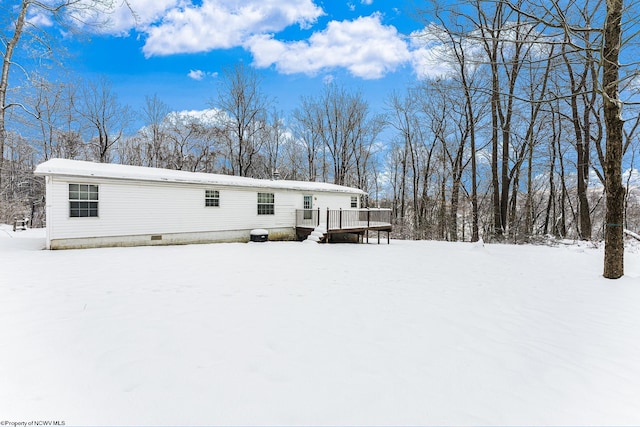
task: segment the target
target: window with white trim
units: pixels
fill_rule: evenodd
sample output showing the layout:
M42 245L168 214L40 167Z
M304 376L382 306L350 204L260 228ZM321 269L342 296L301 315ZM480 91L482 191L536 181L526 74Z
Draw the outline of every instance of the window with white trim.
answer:
M69 184L69 217L98 217L98 208L99 194L98 185L86 184Z
M275 215L275 200L274 193L257 193L257 215Z
M219 191L217 190L205 190L205 206L208 207L219 207L220 205L220 198Z
M312 209L312 196L310 195L304 195L303 198L303 209L308 210Z
M358 200L357 196L351 196L351 208L358 208Z

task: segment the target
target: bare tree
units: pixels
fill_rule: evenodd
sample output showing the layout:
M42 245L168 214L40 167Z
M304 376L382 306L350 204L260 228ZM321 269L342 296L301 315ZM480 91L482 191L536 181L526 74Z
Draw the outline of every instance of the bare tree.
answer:
M357 183L356 156L362 161L363 149L369 146L375 139L380 130L380 117L369 118L369 105L359 92L350 93L345 89L334 84L326 85L321 95L314 99L303 99L303 105L304 113L298 113L299 120L298 125L306 126L303 132L309 136L307 140L315 145L316 141L320 141L326 154L322 156L323 164L329 164L332 169L333 182L342 185Z
M200 171L212 172L217 153L214 144L217 128L208 123L206 119L192 115L187 112L172 112L164 120L164 131L167 142L167 168L179 170Z
M166 120L170 112L169 106L161 101L155 93L153 96L146 96L144 105L142 111L142 115L145 122L144 128L139 131L140 135L144 141L146 156L146 164L153 167L162 167L163 163L163 151L166 150Z
M33 110L40 119L34 123L38 126L38 138L41 142L42 155L45 161L55 156L56 148L56 135L58 134L59 120L59 116L62 112L64 100L64 89L62 85L51 84L43 78L34 79L35 91Z
M561 40L584 60L598 54L597 62L601 68L599 87L592 89L600 93L602 101L603 118L605 126L606 154L602 153L601 147L597 147L602 165L606 197L604 277L613 279L621 277L624 272L624 245L623 234L625 193L622 184L622 159L624 155L624 129L625 121L622 116L624 102L621 96L621 88L636 75L635 69L621 75L623 68L635 63L621 65L619 60L624 47L628 47L634 35L624 40L623 33L626 24L623 20L623 15L628 14L630 21L635 19L634 11L621 0L607 0L604 4L600 1L581 4L572 3L564 4L554 2L551 7L528 2L529 9L525 10L523 2L516 4L509 3L510 8L528 18L543 25L551 32L555 31L556 37L562 34ZM591 72L591 79L598 85L595 73ZM584 167L585 159L581 158L578 168ZM589 36L595 33L598 39L592 40ZM588 133L587 138L593 137Z
M0 221L8 223L16 218L29 218L33 226L41 226L44 218L44 180L33 176L32 172L36 162L37 156L36 150L27 139L14 132L9 132L6 144L5 179L0 190L11 203L0 203Z
M334 183L342 185L346 183L348 173L353 161L355 141L360 135L364 116L366 112L366 106L360 100L347 93L345 89L332 84L327 86L321 98L319 111L321 115L317 118L320 134L326 148L330 154L330 158L333 169L333 179Z
M595 68L596 60L592 51L591 31L584 31L579 34L585 48L577 52L570 44L570 34L564 33L564 41L561 46L563 62L566 67L570 94L568 100L575 139L577 179L577 204L579 220L576 224L579 237L584 240L590 240L592 234L591 215L587 192L591 164L590 157L590 145L592 137L592 131L591 116L595 109L597 90L597 74ZM583 28L591 28L591 17L588 10L584 10L581 14L584 20ZM595 115L599 119L599 112ZM581 67L581 71L577 71Z
M446 77L450 80L451 88L458 87L463 92L465 125L460 131L467 134L469 141L469 154L471 165L471 192L470 196L472 216L471 222L472 231L471 242L479 241L478 208L478 187L477 146L478 124L483 113L485 101L481 99L484 95L481 80L480 66L483 62L483 57L480 55L476 40L456 20L462 16L455 13L450 16L451 22L437 9L436 16L440 25L430 25L427 33L431 38L435 38L446 47L443 54L438 58L450 67L450 71Z
M129 108L119 103L109 81L105 78L101 78L96 82L90 82L81 88L75 107L78 114L83 118L88 136L87 144L89 149L88 157L103 163L111 161L112 149L121 139L130 122Z
M422 174L420 160L418 155L419 147L423 145L424 134L422 126L421 108L418 91L410 88L405 95L401 96L396 93L392 93L387 101L388 121L389 125L394 128L397 134L398 151L400 163L399 195L400 199L400 218L405 219L406 192L408 175L411 179L413 226L415 233L421 228L422 219L419 207Z
M383 114L377 114L367 121L361 137L355 141L354 154L354 163L355 175L352 184L368 193L372 187L370 185L376 178L374 163L378 162L378 155L380 151L378 137L386 126L386 120Z
M3 36L2 42L4 49L2 53L3 60L2 65L2 72L0 76L0 188L2 188L2 176L4 160L4 151L7 134L6 127L6 113L9 108L16 106L16 104L11 102L7 102L7 93L9 86L9 76L11 68L13 64L13 56L16 49L25 29L27 13L31 5L31 1L23 0L20 5L19 11L15 17L12 9L13 5L9 8L4 9L12 16L13 32L6 40Z
M295 109L293 113L293 131L296 138L305 149L306 169L306 179L309 181L316 181L318 177L318 171L321 153L322 141L319 126L316 119L321 115L317 110L318 106L314 99L307 97L302 97L301 102L301 106Z
M268 120L264 129L263 141L262 145L265 159L262 175L263 178L270 178L276 174L280 174L280 164L281 150L290 141L290 134L287 129L281 113L274 109L269 115Z
M261 80L257 73L240 62L236 67L225 70L218 93L217 100L209 102L212 108L218 108L221 114L219 121L224 124L225 130L224 135L227 143L230 171L233 175L248 176L253 174L254 161L261 148L263 131L266 125L267 113L271 102L262 92L260 86Z
M606 154L604 168L606 198L604 278L619 279L624 273L624 238L623 234L624 212L624 188L622 184L623 130L622 108L623 104L619 97L620 71L619 57L622 47L622 16L624 7L623 0L606 0L606 17L603 29L602 70L602 93L606 131Z
M112 4L111 0L54 0L50 1L28 0L4 0L0 5L0 15L4 17L2 24L7 30L0 33L0 39L2 62L0 77L0 185L1 185L4 157L4 150L7 132L6 112L13 107L25 107L17 100L9 99L10 78L11 70L17 66L26 74L22 76L28 79L27 67L22 67L15 61L14 56L19 46L27 44L37 44L44 45L45 49L32 49L32 51L48 57L43 59L51 59L53 42L45 30L39 27L28 19L28 15L39 13L47 16L50 20L65 28L72 28L80 26L99 26L107 23L103 18L103 14Z

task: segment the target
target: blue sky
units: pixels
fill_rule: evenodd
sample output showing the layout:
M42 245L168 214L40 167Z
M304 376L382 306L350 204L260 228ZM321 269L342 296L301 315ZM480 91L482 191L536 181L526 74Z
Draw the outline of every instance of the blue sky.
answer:
M110 25L86 40L65 42L71 56L65 61L67 67L84 77L90 78L104 75L112 82L121 102L140 108L146 95L156 95L174 110L205 109L216 95L217 84L223 69L241 61L255 68L263 78L262 89L276 101L276 107L287 114L297 106L301 96L319 92L327 81L334 81L348 88L362 91L374 111L383 108L384 99L393 89L401 90L429 71L424 62L424 50L411 35L424 26L415 16L415 5L411 2L400 3L378 0L323 1L315 0L129 0L137 16L120 6L110 12Z

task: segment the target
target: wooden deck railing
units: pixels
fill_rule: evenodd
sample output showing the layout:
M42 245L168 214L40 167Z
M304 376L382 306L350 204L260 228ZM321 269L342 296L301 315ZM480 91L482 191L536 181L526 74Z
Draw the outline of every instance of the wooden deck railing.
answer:
M296 227L309 228L314 228L321 224L325 225L328 231L345 230L344 231L386 228L391 228L391 210L382 208L366 208L364 209L344 209L332 210L328 209L324 211L317 209L296 210Z
M313 228L317 227L320 223L320 208L316 209L310 209L296 210L296 227Z

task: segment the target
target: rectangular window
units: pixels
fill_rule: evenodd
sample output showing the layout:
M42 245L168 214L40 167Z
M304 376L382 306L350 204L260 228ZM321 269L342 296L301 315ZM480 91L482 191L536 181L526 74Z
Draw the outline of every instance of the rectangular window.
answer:
M98 185L82 184L69 184L69 195L70 217L98 217Z
M357 196L352 196L351 199L351 208L358 208L358 200Z
M275 215L274 198L274 193L258 193L257 202L258 200L257 207L257 211L258 215Z
M217 190L205 190L205 206L208 207L219 207L220 200L219 199L219 191Z
M303 196L303 209L308 210L308 209L312 209L312 196L308 195L304 195L306 196Z

